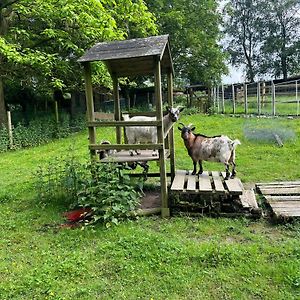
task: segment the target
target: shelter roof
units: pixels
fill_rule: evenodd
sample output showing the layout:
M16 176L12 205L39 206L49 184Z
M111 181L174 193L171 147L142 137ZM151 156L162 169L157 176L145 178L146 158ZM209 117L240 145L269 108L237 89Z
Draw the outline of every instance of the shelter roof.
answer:
M104 61L107 66L110 73L115 74L119 77L134 75L144 75L153 74L155 65L155 59L159 59L161 62L161 68L162 72L166 72L170 69L173 73L173 68L168 35L162 35L160 36L154 36L146 38L140 38L120 41L106 42L98 43L88 50L86 52L78 61L82 63L96 61Z

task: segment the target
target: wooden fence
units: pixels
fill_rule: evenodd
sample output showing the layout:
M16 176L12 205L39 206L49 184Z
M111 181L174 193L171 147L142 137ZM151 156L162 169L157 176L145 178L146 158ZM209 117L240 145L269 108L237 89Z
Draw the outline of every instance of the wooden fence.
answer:
M243 114L270 115L274 116L284 115L299 116L300 112L300 99L299 94L300 84L300 80L292 80L294 81L281 82L275 84L273 81L269 82L259 82L247 84L246 83L242 84L222 85L212 88L213 110L218 113Z

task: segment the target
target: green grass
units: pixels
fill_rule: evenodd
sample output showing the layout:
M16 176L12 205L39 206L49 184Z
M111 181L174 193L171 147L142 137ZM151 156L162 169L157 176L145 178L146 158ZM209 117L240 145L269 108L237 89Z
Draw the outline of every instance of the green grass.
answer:
M84 230L79 229L69 230L57 227L64 221L61 215L67 208L66 204L55 202L43 206L35 196L35 191L32 186L35 171L38 165L43 165L57 157L64 158L71 147L82 161L88 159L86 131L40 147L0 154L0 299L270 299L300 299L300 225L296 223L291 225L273 225L267 220L252 221L243 219L173 217L167 220L157 217L141 218L137 221L126 222L119 226L107 229L101 226ZM243 144L237 148L237 166L238 176L245 182L252 182L278 180L299 180L300 144L300 120L278 119L272 120L235 118L216 116L193 115L183 117L180 122L196 124L196 131L209 135L226 134L233 138L239 138ZM295 132L295 139L284 142L284 147L280 148L273 143L247 139L244 135L244 129L249 126L264 128L271 122L282 128L289 128ZM176 156L176 168L192 168L192 163L185 150L177 128L175 132ZM211 170L224 170L221 164L204 163L204 168ZM104 130L97 140L106 139L113 140L111 130ZM153 163L150 168L158 168Z

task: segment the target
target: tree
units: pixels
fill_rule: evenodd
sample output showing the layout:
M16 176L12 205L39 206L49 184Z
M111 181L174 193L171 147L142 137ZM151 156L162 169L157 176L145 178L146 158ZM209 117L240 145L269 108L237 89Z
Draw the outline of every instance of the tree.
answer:
M217 10L218 6L215 0L198 1L194 0L147 0L146 2L149 8L156 16L160 33L170 35L171 45L176 75L183 83L196 83L201 82L210 85L214 82L219 81L221 77L226 71L226 67L224 61L225 56L218 42L220 38L219 26L221 21L221 18Z
M255 0L232 0L224 7L224 15L226 16L224 22L224 32L226 35L227 44L226 49L230 55L230 61L234 66L246 65L246 77L250 82L254 82L254 78L257 73L258 65L257 61L261 38L260 37L259 30L261 18L261 1Z
M296 74L300 70L299 65L300 59L299 55L300 45L299 37L300 15L299 17L300 5L299 0L284 0L280 1L272 0L231 0L225 7L225 14L224 31L227 38L228 44L226 48L230 55L231 61L234 65L246 65L246 76L249 81L254 81L255 76L273 75L275 77L283 77L285 80L290 75Z
M263 12L264 17L262 18L261 35L262 39L261 56L260 74L270 73L277 77L283 77L285 80L290 75L296 74L300 69L300 59L299 55L300 47L300 34L299 30L300 24L300 17L299 13L300 9L300 4L299 0L288 0L276 1L273 0L269 1L265 1L265 6Z
M156 34L156 28L152 14L148 10L142 0L126 0L120 1L108 0L104 1L92 0L4 0L0 5L0 124L5 121L4 96L2 86L8 78L13 78L26 86L30 86L37 90L43 90L51 93L56 89L61 90L67 87L71 89L82 85L80 68L77 59L88 48L97 42L120 39L135 36L135 37ZM109 85L107 71L101 63L94 66L98 71L94 78L97 82L105 85Z

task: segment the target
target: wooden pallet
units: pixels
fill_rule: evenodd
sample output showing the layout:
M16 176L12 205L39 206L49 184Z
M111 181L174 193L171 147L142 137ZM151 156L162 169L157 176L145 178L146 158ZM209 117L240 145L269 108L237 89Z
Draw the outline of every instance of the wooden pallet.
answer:
M207 171L200 175L192 175L192 171L177 170L173 181L171 187L171 191L185 193L203 194L232 195L242 195L244 189L240 179L237 178L225 180L225 172L210 171L210 172Z
M283 218L300 217L300 181L289 181L285 182L279 182L261 183L257 183L256 186L257 190L262 194L267 203L270 207L275 217L279 218Z

